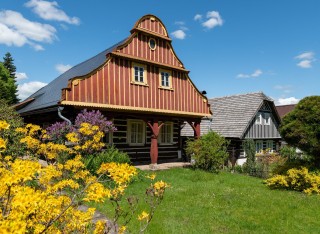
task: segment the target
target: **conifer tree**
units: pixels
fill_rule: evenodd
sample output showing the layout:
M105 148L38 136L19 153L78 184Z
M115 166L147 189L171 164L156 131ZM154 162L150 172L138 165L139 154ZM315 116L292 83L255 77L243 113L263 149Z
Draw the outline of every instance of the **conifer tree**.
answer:
M7 98L5 99L7 100L9 104L14 104L18 102L19 100L17 96L17 91L18 93L17 87L15 74L16 72L16 67L13 62L14 60L9 52L7 52L3 58L3 66L8 70L9 74L9 78L8 78L5 76L0 78L1 79L5 82L6 82L7 90L8 94L6 94Z

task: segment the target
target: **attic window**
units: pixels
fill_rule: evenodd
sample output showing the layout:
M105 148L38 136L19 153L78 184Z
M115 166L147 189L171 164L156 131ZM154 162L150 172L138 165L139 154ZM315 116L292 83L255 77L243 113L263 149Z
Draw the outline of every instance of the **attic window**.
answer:
M264 113L264 124L266 125L270 125L270 113Z
M156 40L154 38L150 38L149 41L149 43L148 43L151 50L155 50L156 48Z
M255 124L262 124L262 114L261 113L257 113L255 120Z

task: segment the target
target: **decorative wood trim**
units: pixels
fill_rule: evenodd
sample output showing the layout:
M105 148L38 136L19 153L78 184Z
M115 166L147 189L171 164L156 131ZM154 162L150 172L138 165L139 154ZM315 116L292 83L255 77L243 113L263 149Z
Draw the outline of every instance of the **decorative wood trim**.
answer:
M155 21L158 21L164 30L164 34L167 36L168 36L168 32L162 21L157 17L153 15L149 14L147 15L146 15L139 19L135 24L132 30L131 31L135 29L138 29L140 24L143 20L148 19Z
M160 67L167 68L175 69L176 70L183 71L187 73L189 73L189 71L184 68L174 66L167 64L157 62L150 60L144 59L142 58L129 55L118 52L111 52L110 54L116 57L120 57L129 59L131 60L135 60L135 61L147 63L152 65L156 65Z
M129 32L134 33L138 33L138 32L149 35L150 36L158 37L163 39L169 42L173 41L172 40L172 39L166 36L164 36L160 34L156 33L152 31L146 30L148 29L140 28L135 28L133 29Z
M211 113L201 113L189 112L181 111L167 110L151 108L147 108L128 106L112 105L108 104L94 103L81 102L69 101L61 101L62 106L63 105L68 105L84 107L91 107L108 109L112 109L122 111L130 111L137 112L150 113L154 113L172 115L178 115L192 117L208 117L212 115Z

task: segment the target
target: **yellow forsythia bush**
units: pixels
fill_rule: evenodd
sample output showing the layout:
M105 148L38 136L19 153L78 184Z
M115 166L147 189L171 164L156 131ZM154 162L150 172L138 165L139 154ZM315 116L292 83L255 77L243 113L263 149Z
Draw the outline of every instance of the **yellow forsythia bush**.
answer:
M320 175L316 173L310 172L309 172L307 168L303 167L300 169L294 168L287 171L286 175L277 175L265 181L267 185L268 186L273 189L288 189L292 190L301 191L307 194L313 194L311 193L320 194Z
M5 121L0 121L0 227L1 233L106 233L111 232L126 233L126 226L121 226L118 221L122 214L126 218L131 219L134 214L130 209L127 213L121 206L120 202L132 178L136 176L138 172L136 168L128 164L108 163L102 164L96 176L91 175L81 160L81 155L74 148L70 149L63 145L42 141L41 138L45 138L45 132L37 125L28 125L24 128L16 129L26 136L20 140L28 147L29 156L14 159L10 156L1 154L9 146L1 133L5 131L10 131L9 126ZM92 220L95 211L94 207L83 211L77 208L84 202L110 202L114 204L116 218L111 220L112 226L108 227L105 220L98 221L94 224ZM153 184L148 188L150 204L158 205L163 198L164 192L167 186L165 182L160 181ZM151 220L156 206L151 206L149 214L145 212L137 216L142 223L143 232ZM60 153L66 153L74 155L70 160L60 163L55 160ZM40 155L47 159L48 166L41 166L36 156ZM135 206L134 202L130 201L130 205Z

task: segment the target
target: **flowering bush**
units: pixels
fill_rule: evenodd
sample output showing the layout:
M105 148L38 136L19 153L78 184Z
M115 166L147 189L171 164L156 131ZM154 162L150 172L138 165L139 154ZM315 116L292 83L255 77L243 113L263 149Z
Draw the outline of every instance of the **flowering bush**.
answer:
M100 111L87 111L86 109L77 115L74 126L70 126L67 122L57 122L46 129L47 139L56 143L63 144L68 141L68 142L73 144L77 151L78 151L84 155L93 154L101 151L101 150L105 145L102 140L106 133L115 131L117 130L112 123L112 122L107 120L107 118L102 115Z
M86 233L90 232L99 233L117 232L123 234L126 230L126 226L120 224L119 218L123 216L124 224L128 223L135 214L136 199L128 199L130 210L126 211L120 204L131 181L138 173L136 168L127 164L111 163L103 163L97 172L97 176L93 176L85 167L81 160L81 156L77 148L69 149L63 145L50 142L45 142L40 140L47 137L45 132L39 126L31 125L18 129L25 136L20 140L25 145L32 156L44 155L47 160L48 165L43 168L35 157L24 159L19 158L15 159L2 153L7 149L7 140L1 137L3 132L12 130L5 120L0 122L0 230L5 233ZM92 220L95 209L90 207L86 212L78 209L79 205L85 202L112 202L115 208L115 215L108 227L106 220L101 220L93 224ZM153 183L147 190L147 196L152 205L150 214L138 215L142 222L148 220L140 230L143 232L150 221L156 207L162 199L167 185L164 181ZM62 163L51 160L59 156L62 151L74 156Z
M320 175L316 173L309 172L307 168L303 167L301 169L297 169L295 168L288 170L286 175L277 175L271 178L266 180L266 184L271 188L276 189L288 189L292 190L301 191L307 194L311 194L313 193L320 194Z

